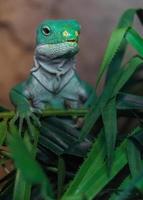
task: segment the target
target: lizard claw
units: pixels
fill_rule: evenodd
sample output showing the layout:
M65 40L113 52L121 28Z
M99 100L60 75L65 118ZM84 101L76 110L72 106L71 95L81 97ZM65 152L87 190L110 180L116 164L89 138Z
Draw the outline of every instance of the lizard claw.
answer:
M24 123L25 120L27 126L29 135L32 142L33 142L33 141L35 137L34 130L33 132L32 124L34 124L34 126L39 128L40 126L41 128L41 124L39 118L34 114L34 110L31 108L28 108L24 109L17 109L16 115L11 119L10 124L11 128L18 120L18 130L20 135L22 135L23 131Z
M24 119L23 117L19 117L19 134L22 135L22 131Z
M16 113L12 119L10 121L10 126L15 125L15 123L19 117L19 115L17 111Z
M41 123L38 117L33 113L32 112L31 117L32 119L34 124L36 125L34 126L38 126L40 128L41 127Z

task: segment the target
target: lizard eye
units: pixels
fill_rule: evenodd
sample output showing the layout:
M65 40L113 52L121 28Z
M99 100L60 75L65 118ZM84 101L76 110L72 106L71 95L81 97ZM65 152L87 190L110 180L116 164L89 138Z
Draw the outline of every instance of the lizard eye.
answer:
M43 34L46 36L48 36L50 32L50 30L48 26L44 26L42 29Z

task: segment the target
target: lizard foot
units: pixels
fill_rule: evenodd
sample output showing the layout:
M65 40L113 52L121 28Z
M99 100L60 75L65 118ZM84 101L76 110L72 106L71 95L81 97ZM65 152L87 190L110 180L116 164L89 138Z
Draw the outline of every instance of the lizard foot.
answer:
M34 126L39 127L37 128L41 127L41 123L40 123L39 119L35 113L36 113L36 110L31 108L26 108L28 109L17 109L15 116L12 118L10 122L10 126L15 125L15 124L18 120L18 126L19 134L22 135L23 133L23 129L25 121L26 123L27 128L28 126L28 132L31 140L32 142L34 138L34 134L32 128L32 124L34 124ZM39 113L38 110L37 113Z

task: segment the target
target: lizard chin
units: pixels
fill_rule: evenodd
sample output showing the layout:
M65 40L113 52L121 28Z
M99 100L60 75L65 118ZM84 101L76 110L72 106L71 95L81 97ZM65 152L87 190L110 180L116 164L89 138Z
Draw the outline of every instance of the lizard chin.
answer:
M79 49L78 43L75 41L68 41L66 42L54 44L43 44L37 45L36 49L35 50L35 56L38 57L45 57L49 59L52 59L62 57L66 57L64 58L69 57L67 58L72 57L78 53Z

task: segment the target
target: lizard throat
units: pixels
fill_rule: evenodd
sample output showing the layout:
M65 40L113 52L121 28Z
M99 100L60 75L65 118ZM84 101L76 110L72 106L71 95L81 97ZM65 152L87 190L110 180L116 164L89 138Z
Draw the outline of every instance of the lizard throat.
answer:
M56 93L62 89L69 81L71 79L75 72L75 59L73 58L63 58L51 60L47 60L44 58L40 57L34 57L34 65L32 69L31 70L32 75L45 87L50 91L54 93ZM55 82L57 81L57 83L55 86Z

